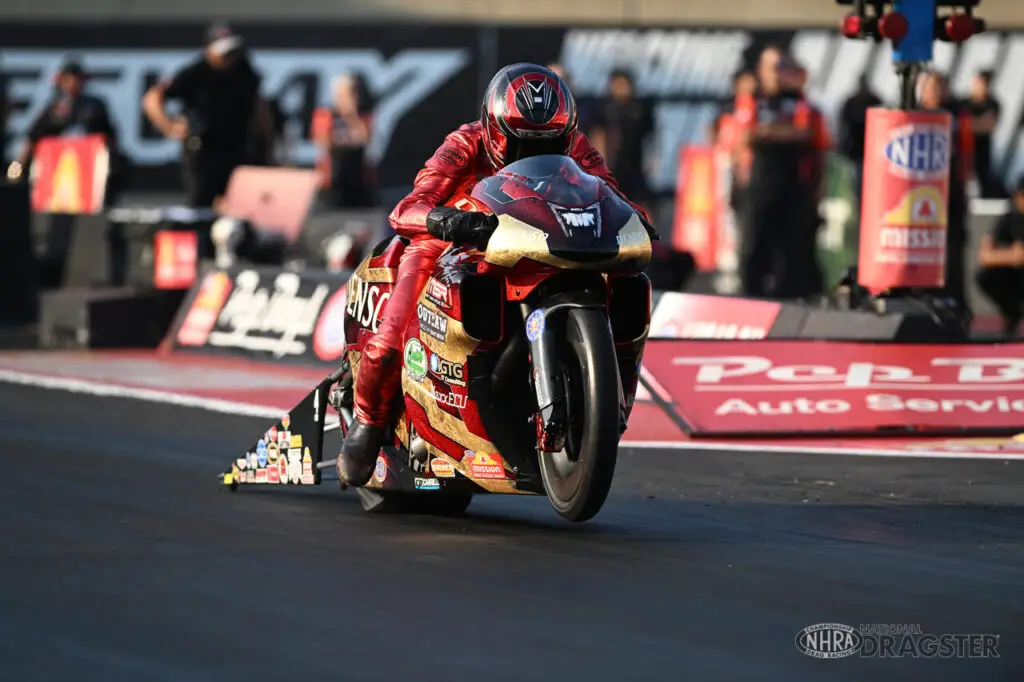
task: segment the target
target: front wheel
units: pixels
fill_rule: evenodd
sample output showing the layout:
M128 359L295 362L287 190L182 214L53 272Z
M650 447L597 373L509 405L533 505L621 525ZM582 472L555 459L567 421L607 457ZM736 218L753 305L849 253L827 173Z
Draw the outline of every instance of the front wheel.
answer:
M608 319L604 310L597 308L571 308L567 313L564 353L562 361L568 430L564 451L554 453L541 453L539 459L541 476L549 501L560 516L575 523L589 520L601 510L610 490L616 465L619 437L619 397L617 360Z

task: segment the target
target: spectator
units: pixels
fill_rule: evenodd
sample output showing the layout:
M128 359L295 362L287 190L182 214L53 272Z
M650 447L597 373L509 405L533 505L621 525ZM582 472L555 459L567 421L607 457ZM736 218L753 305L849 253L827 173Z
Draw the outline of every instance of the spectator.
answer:
M547 65L548 68L564 80L573 92L576 97L577 110L578 114L578 129L590 137L597 117L595 113L595 108L593 100L589 98L581 98L575 91L571 76L565 69L562 64L556 62Z
M13 177L26 176L35 145L42 137L99 134L105 136L109 155L110 170L105 200L108 205L114 203L124 178L126 161L118 151L117 135L104 100L85 92L87 76L82 64L71 58L61 67L56 76L54 97L30 125L27 138L8 174Z
M758 85L756 75L751 71L738 71L733 77L733 99L723 105L713 124L711 137L718 151L728 154L730 162L730 206L736 214L738 223L743 221L739 214L746 203L745 192L748 186L751 160L749 147L740 144L740 132L736 117L737 110L742 110L755 96Z
M966 309L964 256L966 245L967 179L971 176L973 137L970 114L964 112L949 95L948 82L945 76L933 71L922 72L918 85L918 101L920 109L936 111L946 111L952 114L952 143L950 147L949 174L949 197L947 209L946 292Z
M634 81L627 71L616 70L609 76L608 97L599 108L591 139L595 147L601 152L624 194L641 204L650 200L650 194L644 170L644 155L645 145L654 128L653 114L650 104L635 97Z
M223 193L235 168L253 160L248 156L253 147L251 133L253 124L258 125L267 142L262 148L273 149L274 129L271 109L259 93L261 79L244 52L242 39L226 25L217 24L207 31L203 55L168 79L152 87L144 96L143 109L153 125L165 135L183 142L183 170L188 203L195 208L211 208ZM184 117L170 118L165 109L167 100L181 100L184 105Z
M863 166L864 162L866 121L868 109L882 106L882 100L871 90L866 74L859 79L857 90L843 103L840 113L839 130L839 152L851 162L853 175L853 191L857 214L859 215L862 199Z
M1004 333L1008 336L1014 336L1022 318L1024 302L1024 175L1018 181L1012 199L1011 210L1000 218L990 234L984 236L980 244L979 257L980 270L977 274L977 281L980 288L995 304L1003 317Z
M974 134L974 171L979 184L981 196L985 198L996 198L1005 196L1005 191L992 172L992 135L997 125L1001 110L1000 104L991 94L992 71L982 71L975 76L972 82L971 95L964 104L971 117Z
M335 208L367 207L374 205L372 187L369 176L372 172L367 163L366 150L373 133L372 104L368 88L361 76L345 75L335 80L332 105L318 110L315 116L313 130L314 141L323 153L324 164L323 168L326 179L324 197L328 205Z
M818 222L816 213L822 174L822 151L829 145L823 119L802 94L803 71L778 48L771 46L762 53L758 66L759 92L757 98L746 98L742 106L737 107L736 120L743 129L743 144L748 145L752 156L749 188L746 193L747 207L741 214L743 218L740 273L744 293L751 296L773 295L782 298L802 298L818 292L820 281L814 256L814 227ZM767 286L768 276L778 272L773 289Z

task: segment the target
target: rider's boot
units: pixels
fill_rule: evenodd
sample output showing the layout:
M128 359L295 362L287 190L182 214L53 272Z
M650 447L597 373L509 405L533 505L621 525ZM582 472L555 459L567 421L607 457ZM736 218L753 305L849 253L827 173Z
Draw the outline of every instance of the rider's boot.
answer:
M359 365L354 394L354 420L344 441L337 465L338 475L347 485L362 486L370 480L383 443L389 420L390 405L401 381L399 356L398 351L388 348L381 349L371 340L364 349Z

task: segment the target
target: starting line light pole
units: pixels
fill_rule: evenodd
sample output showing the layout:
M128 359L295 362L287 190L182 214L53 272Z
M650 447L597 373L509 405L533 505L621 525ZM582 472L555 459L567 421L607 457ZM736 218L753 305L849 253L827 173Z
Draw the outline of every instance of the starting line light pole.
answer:
M837 5L854 7L842 20L840 29L843 36L850 39L890 40L893 46L892 60L901 82L900 109L913 109L916 103L915 94L916 76L922 66L932 61L934 40L961 43L986 30L985 21L974 16L973 12L982 0L836 0Z
M981 0L836 0L837 4L853 8L842 20L840 31L845 38L891 42L893 66L900 81L900 97L897 109L873 108L867 112L861 205L860 241L856 282L872 296L877 312L902 308L926 308L932 313L950 306L945 293L951 151L958 142L952 114L936 109L929 111L917 109L917 78L932 60L935 40L960 43L985 30L985 23L972 14ZM933 315L936 320L948 316Z

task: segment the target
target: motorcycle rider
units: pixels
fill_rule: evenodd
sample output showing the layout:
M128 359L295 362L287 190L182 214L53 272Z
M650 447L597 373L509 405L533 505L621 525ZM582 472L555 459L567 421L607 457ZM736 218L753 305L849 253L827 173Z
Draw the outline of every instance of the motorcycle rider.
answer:
M497 216L480 211L470 197L474 185L512 162L535 155L554 154L571 156L584 171L601 178L615 191L619 189L600 154L578 130L577 106L568 85L549 68L521 62L501 69L491 80L483 100L480 120L465 124L447 136L416 177L412 192L396 205L388 220L397 234L408 239L379 329L363 348L354 394L355 417L338 459L338 475L349 485L360 486L369 481L388 425L393 398L400 388L403 334L437 258L453 243L484 249L497 223ZM631 202L654 240L657 236L644 209Z

